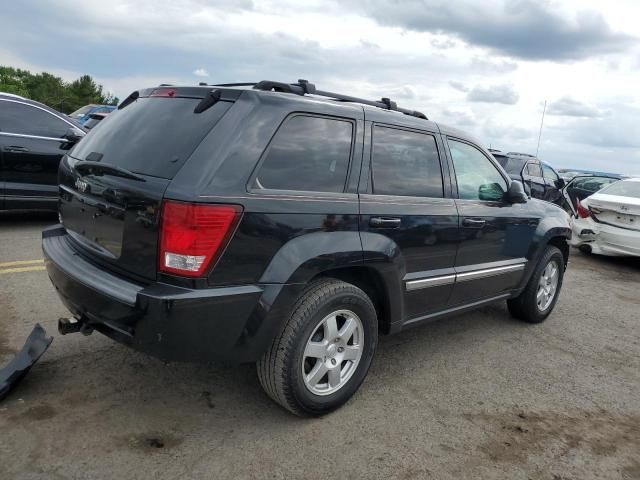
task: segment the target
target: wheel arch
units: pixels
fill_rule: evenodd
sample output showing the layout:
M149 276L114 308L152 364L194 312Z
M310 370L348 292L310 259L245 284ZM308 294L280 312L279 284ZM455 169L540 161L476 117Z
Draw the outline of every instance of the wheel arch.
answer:
M564 260L564 266L566 270L566 266L567 268L570 252L569 239L564 235L558 235L548 238L547 245L555 246L560 250L563 256Z
M370 266L362 265L364 266L352 266L330 269L324 271L316 275L313 279L328 278L334 278L351 284L363 290L371 300L375 306L378 318L379 332L383 334L389 334L392 319L396 317L399 313L400 305L392 300L393 294L389 291L390 287L385 280L382 274L376 269Z

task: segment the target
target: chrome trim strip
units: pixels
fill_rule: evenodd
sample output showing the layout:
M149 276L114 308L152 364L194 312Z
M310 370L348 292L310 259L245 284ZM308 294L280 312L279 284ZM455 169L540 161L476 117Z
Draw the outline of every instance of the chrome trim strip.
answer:
M406 291L410 291L437 286L441 286L459 282L469 281L509 273L517 271L524 270L526 263L517 264L485 269L462 273L444 275L408 281L406 283Z
M15 137L22 138L30 138L34 139L45 140L56 141L64 143L69 141L68 139L64 138L47 137L41 136L22 134L7 132L0 132L0 135L5 136Z
M248 196L230 196L200 195L199 198L216 199L231 199L254 200L266 200L289 201L319 202L344 203L348 203L357 204L357 194L351 194L353 197L347 197L339 196L334 197L329 195L324 197L297 195L280 195L276 194L270 195L252 195Z
M492 268L480 270L458 274L456 276L456 282L468 281L473 280L499 275L525 269L525 265L523 262L522 264L518 264Z
M417 280L409 281L406 282L406 290L409 291L425 288L450 284L454 283L456 278L456 274L450 274L452 275L447 275Z
M8 194L10 195L5 195L4 198L8 200L17 199L35 199L40 200L38 199L49 200L58 200L59 196L49 196L27 195L14 195Z

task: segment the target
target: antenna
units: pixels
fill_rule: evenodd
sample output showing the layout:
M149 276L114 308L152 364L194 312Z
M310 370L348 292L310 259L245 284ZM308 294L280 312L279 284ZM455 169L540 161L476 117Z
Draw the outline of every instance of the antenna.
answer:
M539 135L535 156L538 157L538 153L540 145L541 138L544 120L545 114L546 112L547 100L545 100L544 105L541 122L540 126Z

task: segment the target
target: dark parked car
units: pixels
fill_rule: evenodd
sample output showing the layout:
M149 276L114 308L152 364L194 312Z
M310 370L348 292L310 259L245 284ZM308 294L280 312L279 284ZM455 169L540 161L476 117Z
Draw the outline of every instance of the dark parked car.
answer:
M256 362L260 383L274 400L297 415L319 415L339 407L353 395L367 374L379 337L493 302L507 300L511 314L528 322L541 322L550 314L558 297L568 259L569 216L554 204L528 199L520 182L512 181L492 156L464 132L429 121L422 113L401 109L391 100L369 101L318 90L306 81L290 84L264 81L246 86L159 87L134 92L63 160L60 167L60 224L44 231L42 244L50 279L74 318L59 321L60 333L98 331L133 348L167 360Z
M109 114L105 113L94 113L90 114L88 119L84 122L83 126L86 130L90 130L100 123Z
M85 133L77 123L66 116L40 103L17 96L0 93L0 210L19 209L56 209L58 197L58 185L57 176L60 159Z
M564 180L558 174L549 164L541 161L532 155L514 152L504 153L493 149L491 153L507 172L512 179L518 180L524 183L526 191L534 198L545 200L558 205L562 205L563 197L561 191L565 184Z

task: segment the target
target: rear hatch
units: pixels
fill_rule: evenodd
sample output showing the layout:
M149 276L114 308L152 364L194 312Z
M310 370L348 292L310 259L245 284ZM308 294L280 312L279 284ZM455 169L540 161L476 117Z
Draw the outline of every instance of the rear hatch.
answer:
M160 212L164 193L170 182L204 138L231 107L233 102L220 98L220 93L206 88L182 88L164 87L136 92L122 103L120 107L101 122L100 128L94 129L62 160L59 176L61 221L81 254L113 270L141 280L156 279Z
M594 220L601 223L625 229L640 231L640 198L625 197L600 193L589 198L588 205ZM639 188L640 190L640 182L635 182ZM616 185L628 182L618 182Z

